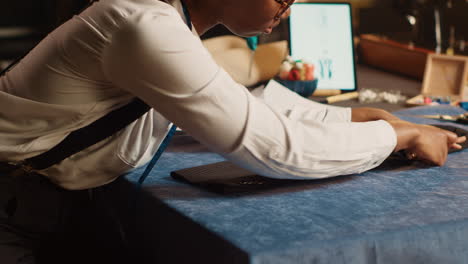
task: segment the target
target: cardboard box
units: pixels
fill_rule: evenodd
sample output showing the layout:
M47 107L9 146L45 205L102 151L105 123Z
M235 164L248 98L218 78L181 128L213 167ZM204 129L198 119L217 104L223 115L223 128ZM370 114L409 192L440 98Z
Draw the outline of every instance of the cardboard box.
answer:
M453 56L437 54L430 54L427 59L421 94L408 100L407 105L426 105L431 103L426 101L428 97L435 98L450 98L450 102L446 99L444 103L449 103L453 104L462 101L468 101L468 57L464 56Z

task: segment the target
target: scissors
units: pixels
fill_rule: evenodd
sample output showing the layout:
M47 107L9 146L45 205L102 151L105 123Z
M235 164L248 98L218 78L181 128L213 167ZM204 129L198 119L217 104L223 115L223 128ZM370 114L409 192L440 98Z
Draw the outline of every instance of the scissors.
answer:
M463 114L457 115L419 115L418 117L428 118L431 119L435 119L445 121L449 121L457 123L466 124L468 124L468 112Z

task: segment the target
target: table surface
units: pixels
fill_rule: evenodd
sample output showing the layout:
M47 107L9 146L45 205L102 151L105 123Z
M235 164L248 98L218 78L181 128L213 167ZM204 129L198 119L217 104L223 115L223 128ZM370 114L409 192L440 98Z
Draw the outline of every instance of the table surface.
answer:
M466 207L468 200L468 151L452 153L444 167L432 167L416 162L410 162L400 159L389 159L376 169L357 175L351 175L322 180L300 181L296 183L253 191L225 194L214 193L202 188L175 180L170 175L170 171L222 161L222 157L211 152L187 135L180 135L175 137L146 181L143 197L137 217L140 229L141 251L160 263L360 263L468 263L468 211ZM398 90L411 97L419 93L421 85L419 81L393 75L360 65L358 75L359 87L380 90ZM395 104L382 103L360 104L356 99L335 104L343 106L361 106L379 107L394 112L403 119L419 123L436 123L435 121L414 117L419 114L457 114L465 112L460 108L446 106L406 108L405 103ZM125 176L131 181L136 181L144 169L140 168Z
M388 73L363 65L358 64L357 67L357 76L358 88L359 90L368 89L379 92L382 91L397 91L406 96L408 99L420 94L422 87L421 81L393 74ZM333 105L349 107L375 107L384 109L391 112L407 108L406 104L403 101L396 104L382 103L361 103L356 99L334 103L336 104Z
M170 211L157 234L164 242L157 247L180 248L193 254L192 259L203 259L204 263L468 263L468 211L466 207L468 200L468 151L452 153L444 167L432 167L416 162L410 162L400 159L390 159L378 168L361 174L338 177L326 180L299 182L269 189L225 195L216 193L175 180L169 176L171 171L225 160L218 155L210 152L189 138L180 135L162 157L146 182L145 193L161 203L160 218L163 211ZM435 123L435 121L414 117L419 114L463 114L462 108L448 107L418 107L396 112L401 118L418 123ZM141 168L126 176L133 181L142 173ZM178 264L172 251L167 258Z

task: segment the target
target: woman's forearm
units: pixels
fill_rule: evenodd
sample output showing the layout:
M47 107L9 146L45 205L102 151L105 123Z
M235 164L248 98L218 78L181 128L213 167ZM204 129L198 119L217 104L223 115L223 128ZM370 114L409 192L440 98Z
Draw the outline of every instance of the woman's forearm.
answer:
M417 141L417 139L420 135L420 131L415 124L408 122L400 120L390 120L392 121L387 121L391 124L395 131L397 136L397 144L395 148L395 151L400 151L400 150L412 148Z
M364 122L382 120L390 121L393 120L399 120L399 118L386 111L382 109L366 107L360 107L358 108L353 108L352 110L352 114L351 118L352 122Z

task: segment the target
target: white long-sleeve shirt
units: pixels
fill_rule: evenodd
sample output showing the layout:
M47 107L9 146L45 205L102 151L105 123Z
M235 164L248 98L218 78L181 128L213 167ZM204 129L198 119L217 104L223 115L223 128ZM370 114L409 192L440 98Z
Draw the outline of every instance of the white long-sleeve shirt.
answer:
M310 101L279 87L267 89L261 98L254 97L246 88L233 81L231 77L216 64L197 36L185 24L180 2L173 0L169 4L156 0L101 0L51 33L4 77L0 78L0 161L17 161L37 155L53 147L72 131L91 123L107 113L128 103L136 96L150 105L153 109L119 133L80 152L41 172L57 184L68 189L84 189L106 184L122 174L149 161L167 132L171 121L198 140L235 163L264 176L279 178L310 179L357 173L376 167L392 152L396 144L396 136L392 127L385 121L355 123L350 121L351 109L326 106ZM289 100L275 100L279 97Z

